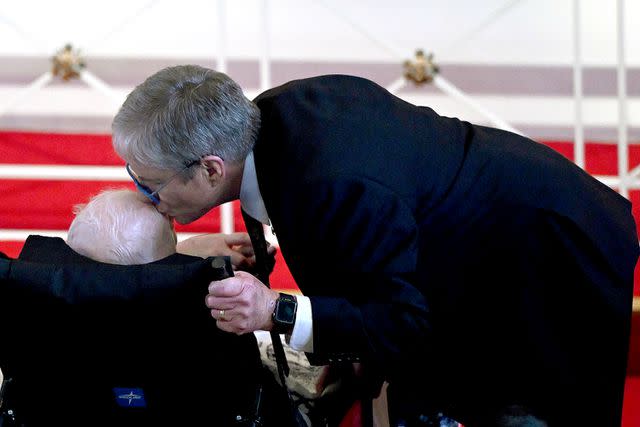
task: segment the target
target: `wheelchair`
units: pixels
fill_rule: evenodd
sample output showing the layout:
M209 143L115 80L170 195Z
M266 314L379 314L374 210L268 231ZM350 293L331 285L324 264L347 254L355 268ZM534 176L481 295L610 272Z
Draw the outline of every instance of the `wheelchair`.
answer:
M0 257L0 367L4 375L0 405L0 427L85 426L287 426L291 424L286 393L262 364L255 336L251 334L239 336L218 330L204 302L209 282L233 274L227 257L197 258L178 254L158 262L144 265L124 266L95 262L71 251L61 239L30 235L18 259Z

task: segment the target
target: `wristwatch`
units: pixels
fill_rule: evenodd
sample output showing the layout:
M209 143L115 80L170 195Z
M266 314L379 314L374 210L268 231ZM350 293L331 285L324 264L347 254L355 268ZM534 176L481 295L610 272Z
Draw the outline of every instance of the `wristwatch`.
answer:
M279 334L291 334L295 323L297 310L297 301L296 296L284 293L280 293L275 305L272 315L273 327L273 331Z

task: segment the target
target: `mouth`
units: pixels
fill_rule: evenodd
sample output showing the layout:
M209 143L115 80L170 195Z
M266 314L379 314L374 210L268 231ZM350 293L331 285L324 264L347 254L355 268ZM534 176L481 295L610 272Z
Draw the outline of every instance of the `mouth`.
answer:
M169 221L172 224L174 224L175 220L175 217L167 213L159 211L165 219Z

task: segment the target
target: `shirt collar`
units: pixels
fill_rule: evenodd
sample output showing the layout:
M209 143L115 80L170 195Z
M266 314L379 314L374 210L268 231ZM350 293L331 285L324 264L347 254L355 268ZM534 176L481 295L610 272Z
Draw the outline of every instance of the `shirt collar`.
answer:
M269 225L270 223L269 217L262 197L258 185L257 175L256 171L253 153L251 151L245 160L243 173L240 192L240 203L243 210L252 217L260 221L261 223Z

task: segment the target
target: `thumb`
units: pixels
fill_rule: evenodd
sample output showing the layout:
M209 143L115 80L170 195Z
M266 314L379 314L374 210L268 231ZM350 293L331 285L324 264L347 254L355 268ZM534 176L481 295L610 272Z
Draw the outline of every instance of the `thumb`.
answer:
M232 277L219 281L212 281L208 288L210 295L218 297L233 297L238 295L242 292L243 288L242 279L236 277Z

